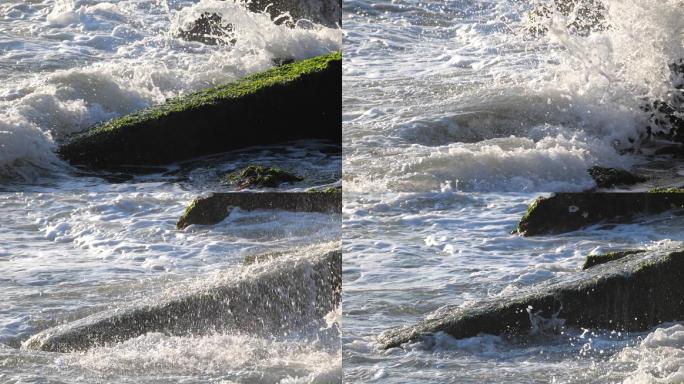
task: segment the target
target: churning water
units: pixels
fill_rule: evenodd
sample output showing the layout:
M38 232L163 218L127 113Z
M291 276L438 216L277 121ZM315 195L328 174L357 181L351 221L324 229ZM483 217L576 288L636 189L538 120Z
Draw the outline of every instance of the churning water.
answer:
M619 249L681 247L684 222L679 216L663 215L616 227L595 227L559 236L524 238L510 234L531 201L543 192L584 190L595 186L586 169L594 165L628 167L649 163L648 116L642 109L646 100L669 99L675 87L668 65L683 56L684 3L680 0L603 0L606 29L586 34L568 27L577 15L556 13L540 22L546 31L541 37L529 31L534 25L528 16L539 2L556 9L553 1L477 0L422 1L400 0L383 1L347 0L343 13L345 60L343 83L344 199L343 227L344 239L343 348L345 378L350 382L364 381L397 383L434 382L481 383L485 382L566 383L677 383L682 381L682 324L669 324L642 334L607 333L594 330L570 330L563 335L509 338L484 335L460 341L440 334L428 342L382 351L374 338L386 329L415 322L441 306L473 303L490 296L511 294L530 285L579 268L585 256ZM668 171L677 174L679 165Z
M341 184L341 155L339 147L317 142L296 142L277 146L248 149L163 167L148 175L88 174L70 167L55 156L57 145L68 135L109 119L209 86L222 84L271 67L275 58L303 59L341 49L341 30L308 24L291 28L275 25L267 14L248 12L243 5L231 1L139 0L31 0L0 3L0 211L4 220L0 234L0 383L184 382L288 382L337 381L341 375L338 317L334 311L326 319L312 319L311 329L300 330L297 337L272 337L231 332L199 337L183 337L149 334L118 344L79 353L47 353L19 349L21 342L42 329L145 297L152 298L188 279L209 279L218 271L239 271L244 256L340 239L340 215L235 210L224 222L211 227L193 226L178 232L174 224L192 199L208 191L227 190L219 181L226 173L250 164L276 165L306 177L306 181L287 188L293 189ZM233 27L236 43L214 46L174 38L176 31L206 12L219 12Z

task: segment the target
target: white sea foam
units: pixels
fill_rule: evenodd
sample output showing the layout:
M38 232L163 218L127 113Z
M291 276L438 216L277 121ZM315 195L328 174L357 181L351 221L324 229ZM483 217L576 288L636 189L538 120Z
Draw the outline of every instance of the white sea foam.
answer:
M618 354L615 358L617 362L626 363L631 367L635 367L637 369L629 369L630 373L623 383L628 384L665 383L679 383L684 381L684 325L679 324L661 326L646 336L637 346L627 348Z
M429 2L420 7L409 1L397 2L398 9L373 16L374 24L359 16L348 15L345 79L344 119L346 157L344 167L350 190L436 191L442 183L457 183L458 190L471 191L577 190L593 185L585 170L592 165L628 167L640 160L639 156L622 152L628 148L638 147L645 136L648 115L640 109L646 104L645 98L667 99L673 87L668 64L684 56L682 45L683 10L679 1L630 0L626 1L606 1L608 29L583 36L570 33L565 26L568 19L557 14L546 22L549 32L544 37L532 38L526 33L528 12L534 3L505 1L472 4L455 1L440 5ZM360 2L352 2L352 9L360 14L371 11ZM487 145L493 139L511 138L507 145ZM452 19L450 23L426 24L427 20L436 20Z

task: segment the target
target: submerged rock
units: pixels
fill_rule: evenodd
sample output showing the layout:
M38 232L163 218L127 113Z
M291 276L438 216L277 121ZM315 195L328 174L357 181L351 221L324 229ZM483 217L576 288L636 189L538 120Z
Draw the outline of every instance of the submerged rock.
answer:
M160 332L179 336L208 334L226 329L265 335L284 335L308 324L313 320L322 318L339 305L341 289L341 253L338 242L297 250L270 262L243 267L242 272L200 282L199 287L190 286L178 289L180 293L150 301L132 304L121 304L119 308L102 312L85 318L46 330L32 337L24 343L23 348L55 352L79 351L106 344L119 342L151 332Z
M613 168L609 168L594 166L589 169L588 172L599 188L609 188L622 185L625 186L633 185L647 180L645 178L625 170Z
M193 224L209 225L218 223L227 217L235 207L245 210L270 209L303 212L339 213L342 208L342 196L341 192L241 192L215 193L209 196L195 199L186 210L177 223L177 228L182 229Z
M629 255L615 261L595 266L584 271L558 277L534 286L520 295L492 298L468 307L445 307L431 314L424 320L414 325L386 331L377 338L383 348L392 348L408 342L417 341L436 332L444 332L456 338L472 337L482 333L503 335L555 330L566 327L603 329L625 331L642 331L664 322L684 320L684 250L672 251L653 251Z
M660 193L649 192L633 193L593 193L589 192L575 193L557 193L547 197L540 197L531 204L527 212L520 221L515 232L525 236L560 233L576 230L593 224L604 223L616 224L629 222L640 215L656 214L671 210L684 208L684 192L667 191Z
M252 187L263 188L263 187L274 188L279 186L284 183L287 183L303 181L303 178L294 174L277 167L249 166L241 170L236 171L226 176L225 181L230 184L236 185L240 189Z
M127 165L163 164L255 145L264 145L303 139L322 139L341 144L341 53L338 52L283 66L250 76L230 84L208 89L168 101L164 104L113 120L74 137L60 147L59 152L62 157L74 164L107 169Z
M236 41L232 33L233 27L230 23L223 24L221 15L214 13L204 13L187 29L179 29L175 35L187 41L193 41L200 42L211 45L234 44Z

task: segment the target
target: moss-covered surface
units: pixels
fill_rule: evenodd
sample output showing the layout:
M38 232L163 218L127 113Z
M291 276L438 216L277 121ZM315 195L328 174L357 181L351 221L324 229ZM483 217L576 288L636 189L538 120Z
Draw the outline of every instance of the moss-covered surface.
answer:
M302 177L277 167L267 167L253 165L238 171L233 172L227 175L224 182L234 185L241 189L253 187L260 188L266 187L271 188L277 187L284 183L289 183L303 181Z
M534 213L540 201L544 198L540 197L536 199L529 205L527 210L519 222L514 232L516 232L519 234L524 234L527 232L526 228L531 217Z
M612 252L604 254L598 255L593 255L587 256L584 263L582 267L583 270L602 264L613 261L618 260L630 255L645 252L644 250L629 250L623 251Z
M628 223L640 216L661 213L666 211L684 209L684 193L674 192L652 193L648 192L630 193L598 193L585 192L581 193L557 193L549 197L543 197L536 200L530 207L518 224L516 229L517 233L528 236L567 232L583 228L594 224L607 223L613 224Z
M171 99L165 103L108 122L74 137L60 148L60 155L73 163L105 168L129 164L161 164L234 149L300 139L326 139L341 143L341 53L337 52L267 70L226 85L210 88L182 97Z
M669 188L664 188L656 187L649 190L649 193L684 193L684 188L677 188L673 187Z
M321 193L336 194L340 194L342 193L342 189L341 185L336 187L329 187L324 189L316 188L309 189L305 192L314 193Z
M616 186L627 186L636 184L647 180L645 178L622 169L610 168L595 166L589 169L588 172L599 188L610 188Z

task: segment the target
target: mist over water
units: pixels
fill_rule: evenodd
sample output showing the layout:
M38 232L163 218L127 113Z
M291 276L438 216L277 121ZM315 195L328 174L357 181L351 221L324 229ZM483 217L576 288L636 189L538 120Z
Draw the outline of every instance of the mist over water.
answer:
M682 217L669 214L647 218L630 225L596 226L567 234L527 238L510 234L532 200L551 191L582 191L596 186L586 170L594 165L628 168L650 162L649 115L642 110L652 100L668 100L677 93L677 80L672 78L668 65L683 57L684 4L680 1L603 0L606 28L586 34L572 26L577 13L534 21L528 15L539 3L557 11L553 1L381 1L345 0L345 61L343 81L344 185L344 318L343 351L345 380L390 383L510 383L675 383L681 381L681 324L664 324L641 334L572 329L560 335L533 335L510 339L486 334L459 341L441 333L423 342L381 351L375 337L390 328L414 323L440 307L470 305L489 297L513 295L536 283L578 270L587 255L630 249L666 249L682 246ZM541 37L529 32L531 27L546 29Z

